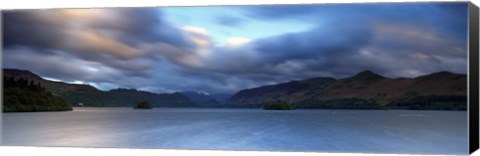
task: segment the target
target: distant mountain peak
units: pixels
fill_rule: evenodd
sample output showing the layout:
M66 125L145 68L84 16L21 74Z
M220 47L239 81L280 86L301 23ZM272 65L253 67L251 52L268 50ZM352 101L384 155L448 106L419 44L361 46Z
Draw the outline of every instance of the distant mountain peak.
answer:
M312 78L300 81L302 83L296 84L284 83L262 86L255 88L241 90L234 95L229 99L228 104L239 107L263 107L265 103L278 100L296 103L298 106L308 108L331 108L333 102L326 102L321 105L322 101L335 100L345 100L360 99L374 102L380 105L387 105L394 101L403 103L407 101L397 101L400 99L411 98L413 97L421 99L428 96L439 97L445 97L456 96L462 99L466 96L466 75L462 74L456 74L449 72L439 72L415 78L406 78L396 79L388 78L367 70L358 73L349 77L336 80L332 78ZM415 102L410 104L406 107L417 107ZM465 103L458 102L460 109ZM351 106L341 106L338 108L348 108ZM448 109L457 109L450 106ZM351 108L357 108L356 105Z
M375 73L370 70L365 70L363 71L362 71L356 74L357 75L379 75Z
M438 71L440 72L436 72L429 75L455 75L457 74L447 71Z
M76 105L80 103L84 106L118 107L119 106L125 107L125 106L129 107L136 102L146 100L152 103L155 107L194 107L195 105L189 98L179 93L167 94L159 94L135 89L125 88L119 88L106 91L99 90L93 86L86 84L71 84L59 81L52 81L44 79L30 71L26 70L12 69L3 69L3 77L6 78L12 77L19 80L20 78L34 81L44 87L49 91L56 95L59 95L71 105Z
M137 89L129 88L114 88L116 89L111 89L111 91L137 91Z
M12 71L23 72L33 73L28 70L21 69L9 68L3 68L3 70L7 71L11 71L10 72Z
M187 97L199 106L203 107L208 106L215 106L220 104L216 99L210 96L211 95L206 92L202 91L185 91L183 92L179 92L179 94L182 94Z
M355 75L352 77L350 78L357 79L375 79L384 78L384 77L369 70L365 70L365 71L360 72Z
M140 90L129 88L114 88L116 89L112 89L108 91L115 92L117 92L128 91L126 92L131 91L138 91Z
M28 70L18 69L8 68L4 68L3 71L5 77L5 75L10 76L16 76L21 75L26 76L30 78L38 80L43 78L41 78L41 77Z
M440 79L451 78L455 78L466 77L466 74L459 74L447 71L440 71L438 72L433 73L426 75L419 76L416 78L427 79Z

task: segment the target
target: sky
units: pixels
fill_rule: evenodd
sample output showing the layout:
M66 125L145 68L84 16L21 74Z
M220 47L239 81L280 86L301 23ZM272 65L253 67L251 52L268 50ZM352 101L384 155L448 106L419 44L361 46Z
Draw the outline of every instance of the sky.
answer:
M169 93L181 91L201 91L209 93L227 93L232 94L243 89L316 77L326 77L343 78L368 70L389 77L414 77L441 71L446 71L465 74L467 70L467 2L447 3L385 3L351 4L289 5L213 6L193 7L121 8L78 9L27 10L14 10L2 12L3 54L2 67L29 70L47 79L79 84L89 84L103 90L119 88L132 88L159 93Z

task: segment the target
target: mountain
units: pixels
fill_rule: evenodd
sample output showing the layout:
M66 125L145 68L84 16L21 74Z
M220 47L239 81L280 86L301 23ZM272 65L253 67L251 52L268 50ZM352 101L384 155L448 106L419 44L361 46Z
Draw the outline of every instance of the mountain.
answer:
M64 111L73 110L70 106L65 100L58 96L54 95L49 92L43 87L38 84L33 83L24 79L14 79L13 77L7 78L4 77L3 96L3 112L24 112L47 111Z
M222 105L227 103L230 98L231 96L232 98L232 94L221 93L217 93L215 94L211 94L210 97L214 98L216 100L221 104L222 104Z
M282 83L274 85L269 85L256 88L242 90L232 96L228 102L230 104L237 104L241 105L244 104L248 104L263 103L263 102L280 100L281 101L297 101L303 97L307 97L312 96L317 92L323 89L336 80L332 78L314 78L301 81L291 81L286 83Z
M26 80L32 81L36 83L41 83L41 85L45 87L49 90L56 93L61 92L72 91L81 90L90 91L94 91L98 90L94 87L89 85L79 84L68 84L68 83L52 81L46 80L35 74L27 70L13 69L3 69L3 77L15 77L13 78L18 79L22 78Z
M261 107L267 103L273 101L285 101L297 104L297 107L304 108L374 108L422 109L466 109L467 77L463 74L457 74L449 72L439 72L413 78L389 78L382 76L370 71L363 71L351 77L340 79L328 78L316 78L277 84L242 90L232 96L228 102L230 106L239 107ZM344 105L353 105L348 107ZM359 103L355 105L352 103Z
M241 90L232 96L225 94L217 94L211 95L200 92L186 92L167 94L160 94L132 89L125 89L121 88L108 91L103 91L89 85L79 84L71 84L46 80L28 70L8 69L3 69L4 83L7 79L9 83L14 81L25 80L34 87L38 84L45 89L46 93L27 93L34 95L47 94L52 100L59 96L72 106L121 107L130 107L141 101L147 101L155 107L241 107L260 108L273 101L282 101L295 104L295 108L324 108L347 109L418 109L441 110L466 110L467 96L467 80L466 75L453 73L445 71L434 73L413 78L388 78L370 71L364 71L350 77L339 79L328 77L320 77L282 83ZM5 99L4 104L15 101L11 99ZM11 89L9 91L18 92Z
M219 102L208 94L204 92L184 91L186 92L181 92L179 93L187 97L194 102L197 106L202 107L216 107L220 106L220 102Z
M11 69L3 69L3 74L4 78L24 79L40 85L46 88L50 92L63 98L72 106L79 106L77 105L100 107L131 107L135 104L141 101L148 101L155 107L195 107L195 104L187 97L179 93L167 94L159 94L136 90L134 89L116 89L108 91L103 91L89 85L79 84L71 84L46 80L35 74L27 70Z

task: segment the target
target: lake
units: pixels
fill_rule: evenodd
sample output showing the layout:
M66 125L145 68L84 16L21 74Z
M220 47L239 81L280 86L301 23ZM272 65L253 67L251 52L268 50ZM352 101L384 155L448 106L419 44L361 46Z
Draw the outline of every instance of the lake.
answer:
M74 111L65 112L9 113L3 114L2 131L2 145L60 146L103 147L186 149L239 150L274 151L297 151L383 153L435 154L467 154L468 149L467 128L467 111L422 111L400 110L287 110L233 109L158 108L151 110L136 110L129 108L74 108Z

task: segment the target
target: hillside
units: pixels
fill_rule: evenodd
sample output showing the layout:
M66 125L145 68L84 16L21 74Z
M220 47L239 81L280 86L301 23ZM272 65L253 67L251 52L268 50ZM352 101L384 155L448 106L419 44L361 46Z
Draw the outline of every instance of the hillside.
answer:
M231 106L238 107L262 107L266 102L273 101L286 101L297 104L301 108L383 108L387 107L391 108L414 109L436 109L437 104L442 109L466 109L466 98L467 88L466 75L443 72L434 73L414 78L388 78L369 71L363 71L351 77L342 79L326 78L315 78L299 81L294 81L283 83L242 90L233 96L228 102ZM353 103L359 103L352 106L345 106Z
M466 75L447 72L439 72L412 78L390 78L368 71L361 72L353 76L341 79L336 79L328 77L320 77L282 83L241 90L232 96L226 95L209 95L196 92L184 92L169 94L160 94L132 89L115 89L108 91L103 91L89 85L71 84L46 80L29 71L14 69L4 69L4 79L10 79L17 80L22 79L41 86L47 91L62 98L71 106L118 107L129 107L141 101L148 101L154 107L238 107L261 108L271 101L283 101L294 104L296 108L376 109L419 109L442 110L466 110L467 88Z
M89 91L94 91L98 90L94 87L89 85L79 84L68 84L68 83L52 81L46 80L28 70L10 69L3 69L3 77L9 78L10 77L15 77L13 78L18 79L22 78L26 80L30 80L36 82L34 83L39 83L50 91L57 93L72 91L80 90Z
M71 84L46 80L35 74L27 70L9 69L3 69L4 78L13 78L16 80L23 79L37 83L46 88L46 90L60 96L72 106L77 106L81 105L85 106L104 107L131 107L135 104L141 101L148 101L155 107L195 107L194 103L189 99L183 95L178 93L168 94L159 94L131 89L116 89L108 91L103 91L89 85Z
M201 107L218 107L220 106L220 102L219 102L214 98L207 94L202 92L186 91L185 92L181 92L179 93L187 97L194 102L196 106Z
M13 79L12 77L8 78L3 78L4 83L3 94L3 112L25 112L48 111L67 111L72 109L67 102L57 95L55 95L48 91L43 87L30 81L23 79Z
M230 98L230 97L234 95L231 94L221 93L215 93L217 94L212 94L209 96L213 98L217 101L222 105L226 104Z

